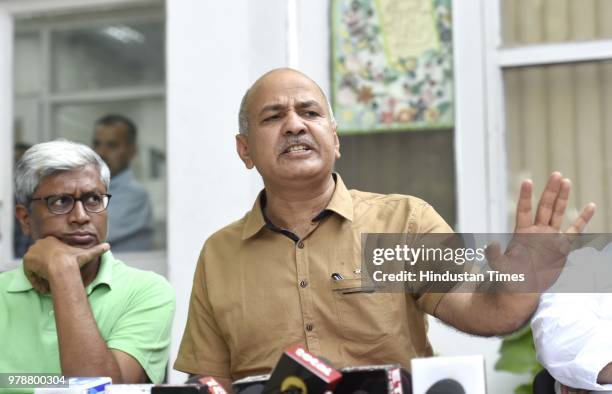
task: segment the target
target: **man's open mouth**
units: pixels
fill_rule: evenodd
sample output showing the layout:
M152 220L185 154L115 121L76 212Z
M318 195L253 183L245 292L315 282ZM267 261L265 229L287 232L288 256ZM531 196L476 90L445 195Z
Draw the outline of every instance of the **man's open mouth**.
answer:
M306 151L310 151L312 149L308 146L303 144L298 144L296 145L292 145L287 148L282 152L285 153L289 153Z

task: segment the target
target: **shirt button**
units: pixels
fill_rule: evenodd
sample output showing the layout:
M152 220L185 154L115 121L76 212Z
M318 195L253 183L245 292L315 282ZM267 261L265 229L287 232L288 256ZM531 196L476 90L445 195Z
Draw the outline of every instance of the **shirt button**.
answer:
M309 323L310 324L307 324L305 328L306 328L306 331L310 331L309 332L313 330L313 324Z
M299 241L297 245L299 249L303 249L304 247L304 243L301 241Z
M304 288L307 287L308 283L307 281L303 280L300 283L300 287Z

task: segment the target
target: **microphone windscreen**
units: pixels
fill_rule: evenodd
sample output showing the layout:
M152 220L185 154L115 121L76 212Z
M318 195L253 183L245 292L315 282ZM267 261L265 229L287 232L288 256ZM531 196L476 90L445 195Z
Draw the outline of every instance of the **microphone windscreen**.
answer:
M270 377L270 373L265 375L260 375L247 377L233 382L232 385L235 394L259 394L263 393L264 388Z
M474 356L433 357L423 358L413 358L411 361L411 368L413 388L413 394L455 393L462 394L466 393L473 394L487 394L484 364L484 357L479 355Z
M453 379L446 379L439 381L432 385L426 392L426 394L466 394L466 393L463 387L460 383Z
M300 345L295 345L286 350L275 367L265 388L263 393L310 394L324 393L333 389L342 377L339 371L338 371L323 361L309 353Z
M342 379L334 391L334 393L341 394L387 393L400 394L411 394L411 386L410 375L397 364L390 365L377 365L350 367L341 369Z

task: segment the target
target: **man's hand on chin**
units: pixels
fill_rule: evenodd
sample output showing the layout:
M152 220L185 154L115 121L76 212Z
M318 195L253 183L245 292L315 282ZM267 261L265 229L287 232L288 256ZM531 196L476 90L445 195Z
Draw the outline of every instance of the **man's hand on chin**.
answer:
M71 269L76 269L80 270L83 266L97 258L110 249L109 243L101 243L86 249L75 247L67 244L52 235L47 237L37 240L29 249L23 258L24 270L26 276L36 291L44 294L50 291L50 282L54 276Z

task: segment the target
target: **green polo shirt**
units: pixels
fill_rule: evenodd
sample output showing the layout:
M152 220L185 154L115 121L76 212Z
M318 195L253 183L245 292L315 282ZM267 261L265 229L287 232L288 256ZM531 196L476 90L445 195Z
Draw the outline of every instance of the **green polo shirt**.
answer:
M103 255L97 276L86 288L87 296L101 335L110 349L117 349L129 354L139 362L153 383L163 382L169 351L171 326L175 309L175 298L173 289L163 277L157 274L132 268L115 259L110 251ZM23 272L23 266L0 274L0 373L61 373L57 333L52 299L50 295L42 295L35 291Z

